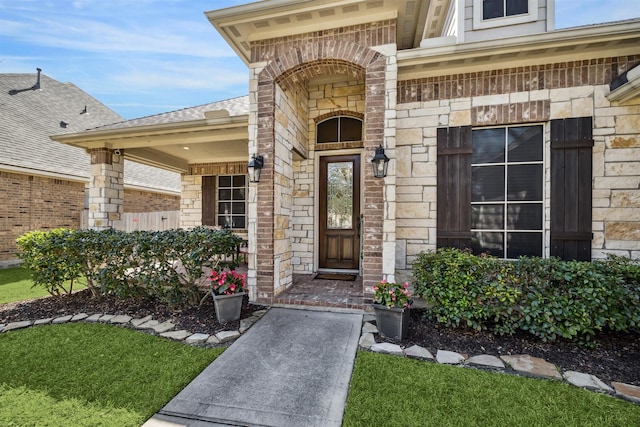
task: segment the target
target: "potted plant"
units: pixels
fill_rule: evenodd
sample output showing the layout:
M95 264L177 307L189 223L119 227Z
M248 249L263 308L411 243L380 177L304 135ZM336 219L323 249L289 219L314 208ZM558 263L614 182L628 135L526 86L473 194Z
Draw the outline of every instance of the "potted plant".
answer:
M373 307L376 315L376 322L379 333L386 338L396 341L401 341L406 337L408 330L410 306L412 302L410 293L408 290L408 283L400 284L392 283L382 280L373 288L375 294Z
M238 274L235 270L219 272L214 270L210 278L211 284L211 292L218 322L225 323L240 320L243 298L245 294L246 274Z

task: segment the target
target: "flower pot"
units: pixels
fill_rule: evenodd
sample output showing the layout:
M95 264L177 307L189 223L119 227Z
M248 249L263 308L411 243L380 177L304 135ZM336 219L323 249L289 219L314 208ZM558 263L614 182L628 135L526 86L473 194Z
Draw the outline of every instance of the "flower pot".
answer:
M409 314L409 308L402 308L388 307L384 305L377 304L373 304L376 318L376 322L379 333L386 338L395 341L401 341L407 336L410 317Z
M216 315L219 323L226 323L236 321L240 319L243 299L245 292L228 295L216 295L212 293Z

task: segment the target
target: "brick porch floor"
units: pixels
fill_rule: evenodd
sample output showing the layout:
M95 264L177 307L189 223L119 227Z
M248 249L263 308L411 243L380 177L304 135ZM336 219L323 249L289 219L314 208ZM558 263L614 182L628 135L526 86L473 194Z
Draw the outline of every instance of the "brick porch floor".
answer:
M276 297L274 301L274 305L301 305L319 307L324 307L363 310L370 304L365 304L363 293L363 286L362 277L358 276L354 281L326 280L320 279L314 279L315 275L293 275L293 283L291 287Z

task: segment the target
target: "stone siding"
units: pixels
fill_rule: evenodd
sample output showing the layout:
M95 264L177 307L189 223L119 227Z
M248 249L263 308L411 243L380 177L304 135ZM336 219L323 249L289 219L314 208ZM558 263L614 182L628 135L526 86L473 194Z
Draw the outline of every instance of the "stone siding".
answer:
M94 149L89 151L91 159L89 190L89 228L100 230L103 229L114 228L114 221L120 221L124 203L124 155L116 154L113 150L105 149Z
M392 115L385 110L391 104L395 107L396 80L395 45L395 21L384 21L375 23L263 41L253 43L250 86L249 152L265 156L265 167L261 180L250 199L249 237L256 236L249 239L249 290L259 301L269 302L291 282L289 271L308 272L313 268L309 262L313 256L314 216L313 208L307 203L314 203L316 154L310 141L316 128L311 115L312 106L319 114L355 108L365 115L364 139L361 150L363 161L372 157L378 145L386 144L385 120ZM366 167L363 180L364 194L363 273L366 288L381 279L383 271L383 232L385 203L382 180L373 178L371 169ZM351 84L329 86L331 93L319 93L313 82L328 77L334 81L366 81L363 93L348 94L353 88ZM304 127L293 122L287 112L308 123L306 134L299 133ZM308 103L306 108L298 101L306 96ZM303 196L290 201L294 193ZM393 94L392 101L388 101L389 92ZM392 87L387 86L391 74Z
M550 189L548 160L550 155L549 120L573 117L594 116L593 182L593 231L592 254L594 258L601 258L610 253L640 258L640 160L640 102L636 100L621 104L609 101L606 97L610 80L640 62L640 56L635 56L545 65L398 82L401 101L398 105L396 139L397 151L396 198L397 268L402 278L407 278L413 261L419 253L436 248L436 131L438 127L471 125L476 126L510 124L533 122L545 124L545 255L549 254L549 202Z

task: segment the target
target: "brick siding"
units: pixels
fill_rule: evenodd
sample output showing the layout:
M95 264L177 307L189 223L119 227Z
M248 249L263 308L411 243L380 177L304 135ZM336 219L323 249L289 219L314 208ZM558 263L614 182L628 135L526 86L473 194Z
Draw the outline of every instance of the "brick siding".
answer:
M85 183L44 177L6 172L0 172L0 232L0 261L14 260L16 251L15 240L24 233L35 230L50 230L56 228L79 229L81 222L81 216L85 209ZM134 190L125 190L124 212L146 212L172 210L178 210L180 197Z
M255 283L257 300L268 303L286 284L291 283L291 241L289 231L289 221L284 221L284 216L291 216L292 205L290 191L284 192L284 188L301 190L295 183L290 155L284 155L290 145L300 145L305 152L310 145L310 135L303 135L299 132L289 132L290 127L285 124L283 112L297 110L300 104L296 99L299 90L291 90L292 86L304 84L314 77L326 75L342 75L347 80L366 81L364 99L358 94L365 118L363 159L373 157L376 147L385 143L385 108L388 108L385 73L387 69L387 56L369 47L395 44L395 21L384 21L376 23L328 30L252 43L252 63L268 63L260 70L254 69L251 98L257 106L255 117L250 123L250 135L256 135L249 147L265 157L265 168L256 189L258 209L256 213L255 281L250 276L250 288ZM364 168L364 186L363 283L365 290L381 279L382 274L383 226L385 205L382 180L374 178L370 168ZM346 96L346 106L335 105L335 110L352 109ZM307 106L304 110L308 116L312 109ZM295 262L302 256L296 253ZM283 270L290 271L283 276Z
M549 89L608 84L617 77L640 62L640 54L626 57L604 58L580 61L572 61L559 63L494 70L474 73L457 74L401 81L398 82L398 104L404 103L472 97Z
M165 194L148 192L144 191L125 189L124 208L124 212L138 213L149 212L172 211L178 211L180 206L180 196L176 196Z

